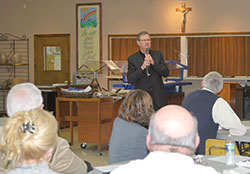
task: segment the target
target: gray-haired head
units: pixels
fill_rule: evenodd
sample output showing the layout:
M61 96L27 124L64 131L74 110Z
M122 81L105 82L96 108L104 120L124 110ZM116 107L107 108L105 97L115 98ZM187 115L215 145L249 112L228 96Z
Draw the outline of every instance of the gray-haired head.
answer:
M138 33L137 36L137 40L140 41L141 36L144 35L151 35L146 31L142 31Z
M16 112L23 111L27 111L41 107L43 103L43 99L41 93L41 92L34 84L30 83L20 83L22 84L18 84L12 87L8 93L7 97L6 102L7 113L9 117L10 117L16 113Z
M197 128L197 122L196 118L191 115L187 110L180 106L174 105L169 105L162 108L154 114L151 118L149 128L149 133L150 141L148 146L150 151L162 151L175 152L184 154L189 155L193 155L199 143L199 140Z
M223 80L222 75L215 71L211 71L213 72L210 72L204 76L203 81L203 87L208 89L212 91L216 94L220 92L223 86Z

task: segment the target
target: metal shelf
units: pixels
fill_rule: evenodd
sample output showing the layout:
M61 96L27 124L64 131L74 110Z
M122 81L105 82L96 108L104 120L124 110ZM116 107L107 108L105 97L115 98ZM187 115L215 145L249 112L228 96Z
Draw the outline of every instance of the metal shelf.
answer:
M28 82L29 80L29 39L24 35L21 37L16 36L8 33L0 33L0 59L2 59L2 55L5 54L8 59L6 63L4 64L0 64L1 68L0 75L0 115L6 113L5 104L7 93L10 87L11 87L10 82L12 78L18 78L22 79L22 82ZM11 57L13 57L9 55L17 55L22 58L21 59L21 63L11 63ZM4 87L3 89L2 84L2 83L9 84L5 86Z

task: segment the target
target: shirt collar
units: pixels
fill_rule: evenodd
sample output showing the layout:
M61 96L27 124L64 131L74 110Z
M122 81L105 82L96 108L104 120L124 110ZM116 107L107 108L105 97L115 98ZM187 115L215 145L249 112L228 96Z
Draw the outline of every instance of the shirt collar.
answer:
M140 51L142 50L139 50L139 53L143 56L145 56L145 54Z
M212 93L215 93L211 90L206 88L202 88L202 90L204 90L208 91Z

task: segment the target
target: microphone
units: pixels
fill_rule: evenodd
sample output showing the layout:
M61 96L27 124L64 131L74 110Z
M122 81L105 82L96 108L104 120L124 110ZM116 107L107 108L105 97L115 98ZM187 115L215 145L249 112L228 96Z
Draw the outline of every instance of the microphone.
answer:
M148 78L150 75L149 70L149 66L146 67L146 72ZM148 55L150 50L149 48L146 48L146 55Z

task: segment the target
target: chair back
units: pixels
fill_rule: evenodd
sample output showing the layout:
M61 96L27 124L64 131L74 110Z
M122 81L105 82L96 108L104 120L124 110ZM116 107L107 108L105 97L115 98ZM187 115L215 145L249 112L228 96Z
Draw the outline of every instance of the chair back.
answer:
M222 156L226 154L225 149L226 140L216 139L207 139L205 145L205 155L211 155ZM235 148L235 155L240 155L237 146Z

